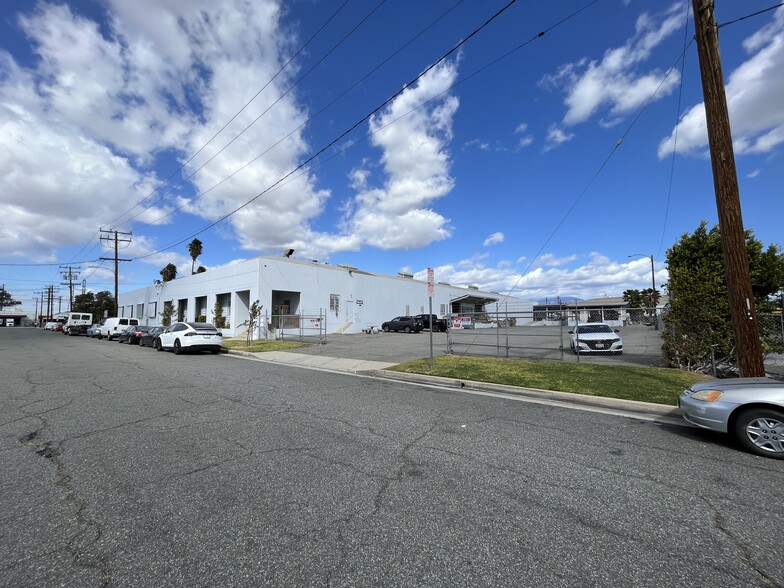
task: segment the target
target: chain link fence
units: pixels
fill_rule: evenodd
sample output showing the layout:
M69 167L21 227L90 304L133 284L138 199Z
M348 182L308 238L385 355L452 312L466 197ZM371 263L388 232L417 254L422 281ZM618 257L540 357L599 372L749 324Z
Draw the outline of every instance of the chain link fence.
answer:
M500 305L491 312L462 313L451 315L446 352L458 355L488 356L618 365L629 365L655 367L668 367L672 364L663 352L663 332L666 327L661 309L610 307L550 306L543 310L532 310L530 306L510 304ZM784 320L780 314L758 315L766 369L773 375L784 376ZM700 364L688 368L714 375L728 375L708 351ZM711 348L711 332L705 331L700 336L704 347Z
M254 330L253 339L285 340L314 344L323 344L327 342L326 325L326 312L319 310L300 314L265 314L259 317L258 324Z
M550 306L545 309L532 310L530 306L509 303L500 305L491 312L461 313L450 318L451 327L447 343L449 353L457 354L609 364L665 367L667 363L661 351L662 344L660 319L656 309L611 307Z

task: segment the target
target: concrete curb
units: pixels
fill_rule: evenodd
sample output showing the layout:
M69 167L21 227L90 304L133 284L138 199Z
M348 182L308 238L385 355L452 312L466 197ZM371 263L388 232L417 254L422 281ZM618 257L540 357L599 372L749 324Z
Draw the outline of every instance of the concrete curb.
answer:
M566 392L526 388L500 384L465 380L458 380L441 377L382 370L362 373L380 378L436 385L458 389L467 389L491 392L497 392L546 400L555 400L575 404L585 405L642 414L681 418L682 412L678 407L667 405L596 396L592 396Z

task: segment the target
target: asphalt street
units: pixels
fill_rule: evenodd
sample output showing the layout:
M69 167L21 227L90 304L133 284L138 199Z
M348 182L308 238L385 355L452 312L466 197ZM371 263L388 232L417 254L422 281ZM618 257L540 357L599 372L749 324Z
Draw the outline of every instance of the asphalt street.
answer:
M743 453L724 437L686 427L347 374L296 368L227 355L176 355L119 344L22 328L1 328L0 333L0 586L713 586L784 586L783 512L784 463Z

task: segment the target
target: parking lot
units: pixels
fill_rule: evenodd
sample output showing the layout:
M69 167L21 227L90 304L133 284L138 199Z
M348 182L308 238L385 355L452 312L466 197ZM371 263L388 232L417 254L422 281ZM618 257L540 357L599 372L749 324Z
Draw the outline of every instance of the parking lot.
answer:
M624 354L616 356L596 354L576 356L569 349L568 329L555 327L523 327L453 330L449 333L436 332L432 334L434 356L448 355L448 341L451 336L453 354L540 359L556 361L585 361L614 364L658 366L664 365L661 353L661 338L659 332L651 327L635 325L623 328L620 333L624 342ZM430 356L430 333L426 330L417 334L391 333L338 335L328 334L326 344L295 350L300 353L400 363Z

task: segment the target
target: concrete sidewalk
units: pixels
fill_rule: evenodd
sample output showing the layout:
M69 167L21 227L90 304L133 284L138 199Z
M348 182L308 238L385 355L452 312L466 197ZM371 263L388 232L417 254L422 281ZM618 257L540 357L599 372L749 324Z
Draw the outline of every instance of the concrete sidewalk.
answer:
M230 354L248 357L258 361L283 364L304 368L355 374L376 378L400 381L417 384L453 388L457 391L470 391L502 396L522 397L536 402L611 413L634 418L641 418L669 424L684 425L679 408L673 406L611 398L585 395L556 391L544 390L426 375L386 371L397 363L308 354L284 351L258 352L258 353L230 350Z
M324 355L313 355L284 351L274 351L253 353L231 349L229 353L253 358L259 360L301 367L316 368L334 371L355 373L382 370L397 364L392 362L385 362L361 359L335 357Z

